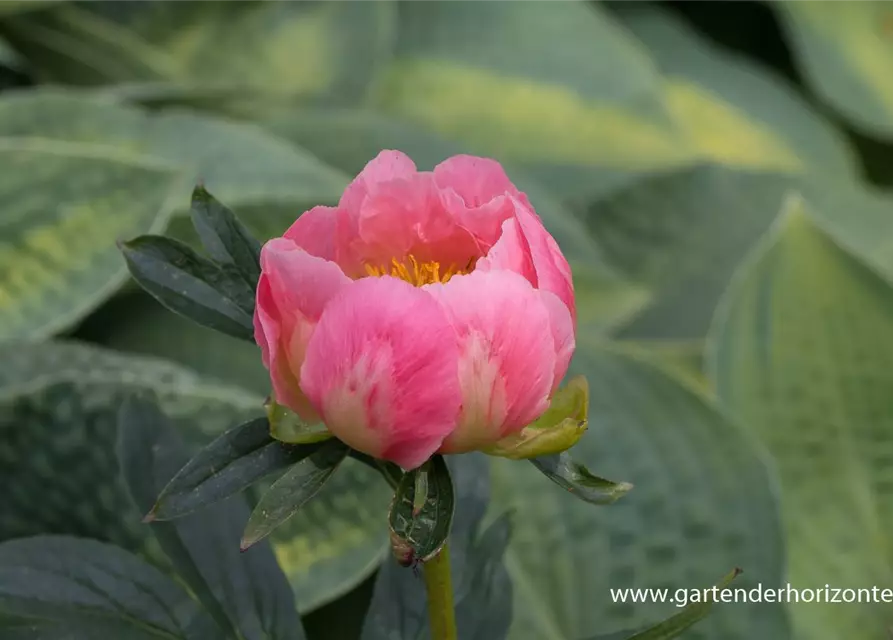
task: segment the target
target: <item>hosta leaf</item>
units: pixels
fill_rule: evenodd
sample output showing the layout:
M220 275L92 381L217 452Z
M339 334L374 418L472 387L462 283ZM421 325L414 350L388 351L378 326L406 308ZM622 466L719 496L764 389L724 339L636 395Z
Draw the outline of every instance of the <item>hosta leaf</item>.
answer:
M569 190L591 189L594 181L606 182L626 173L678 165L692 159L692 151L663 106L659 78L646 54L604 10L591 3L478 3L426 2L401 6L397 53L377 89L378 104L390 114L416 122L448 138L464 143L471 151L527 166L565 195Z
M231 265L255 290L260 276L260 257L261 243L251 235L234 213L210 194L204 187L200 186L193 191L191 213L192 221L203 246L213 260L219 264Z
M227 431L198 452L171 480L159 494L149 515L150 519L167 520L179 517L238 493L270 474L284 469L314 452L317 447L286 445L272 438L267 418L257 418Z
M0 16L8 16L14 14L46 8L46 6L64 0L4 0L0 5Z
M822 205L793 198L780 218L736 276L712 328L708 354L709 370L719 398L763 441L775 458L781 481L789 550L788 577L795 588L829 585L840 589L886 584L893 580L893 568L887 560L889 546L887 532L893 524L889 495L893 454L893 385L888 364L893 356L893 292L887 281L844 250L822 227L812 212ZM890 627L889 607L884 604L856 603L845 605L799 603L790 607L799 637L819 637L830 640L884 635Z
M667 9L642 3L629 3L617 7L617 15L649 51L662 76L662 91L667 107L701 157L717 164L743 169L798 173L818 169L834 175L855 175L856 161L843 136L818 114L794 89L767 69L759 68L745 58L720 49L688 27Z
M248 511L243 496L235 496L225 502L219 502L200 513L180 519L173 523L155 522L151 528L161 547L171 560L175 571L196 595L228 638L251 640L304 640L304 635L291 590L268 544L258 545L246 553L239 551L238 542ZM129 492L140 511L148 510L160 490L187 460L186 452L172 424L151 397L130 396L123 403L119 412L118 457Z
M404 474L396 490L388 518L391 531L391 543L393 552L400 565L408 566L418 561L427 562L437 555L449 535L455 507L453 486L448 467L442 456L435 456L420 467Z
M231 268L216 265L195 253L189 246L170 238L155 236L141 236L123 244L121 249L131 274L137 282L167 308L200 324L235 337L253 341L254 292L251 286Z
M890 45L891 14L886 3L852 2L829 4L807 1L794 3L777 3L776 7L786 27L795 53L806 80L819 96L861 130L888 139L893 139L893 84L890 79L893 74L893 49Z
M242 220L261 239L282 233L300 212L300 205L336 202L347 182L347 177L328 167L306 152L251 125L202 116L191 112L172 110L156 114L72 90L48 89L4 93L0 101L0 136L19 137L38 137L57 146L65 142L112 146L128 158L137 153L153 157L181 173L188 182L182 186L173 204L184 212L188 211L191 188L199 181L217 198L240 213L250 211Z
M454 483L456 508L449 540L454 599L459 637L465 640L500 640L504 638L512 617L512 585L508 578L502 559L512 528L510 518L503 514L482 531L481 524L489 497L489 484L486 459L477 453L451 457L448 462ZM390 640L394 638L414 638L420 640L429 638L427 607L422 581L412 570L400 566L392 557L385 564L378 575L361 636L362 640Z
M510 640L576 640L645 626L679 611L672 604L649 602L616 604L609 589L636 588L681 588L710 584L734 565L745 570L736 587L778 586L784 578L784 556L773 486L761 457L749 439L695 391L646 362L609 346L594 347L585 343L578 346L571 369L590 380L590 429L572 451L575 459L608 477L623 477L636 487L612 506L593 508L548 482L529 465L493 458L493 512L515 509L515 529L505 561L516 588ZM763 637L783 640L789 637L784 607L773 603L739 603L720 606L688 633L688 638L738 640Z
M156 160L110 147L62 143L46 140L5 138L0 131L0 304L0 340L44 338L68 327L105 300L127 277L114 243L120 238L162 229L171 211L171 196L182 182Z
M650 177L593 201L584 220L592 236L598 239L607 262L652 293L650 303L618 330L621 337L633 339L702 339L706 334L712 313L738 263L770 225L788 194L795 190L805 193L809 199L821 204L822 222L836 238L882 269L893 275L891 199L887 195L813 176L796 177L777 173L744 172L716 166L703 165Z
M292 466L262 495L248 521L241 542L242 549L247 549L270 534L272 530L286 521L308 501L312 499L337 469L348 453L348 447L339 441L333 439L322 444L315 451Z
M62 536L43 535L4 542L0 546L0 630L5 638L88 640L100 637L117 637L138 640L186 640L195 637L190 630L197 616L203 615L178 584L144 561L113 545L91 540Z
M86 4L67 3L49 11L13 17L4 23L4 33L23 51L42 78L71 84L114 85L118 95L145 100L206 99L210 107L227 101L256 103L274 100L355 101L363 95L375 69L390 53L394 7L387 3L340 3L318 2L282 3L176 3L124 5L103 1ZM65 43L77 42L76 52Z
M157 560L161 551L147 540L152 531L139 521L152 505L141 511L132 506L126 491L118 482L118 466L114 451L116 410L122 398L134 391L150 391L158 395L165 413L175 418L179 432L195 450L240 421L262 414L263 396L215 382L171 363L69 343L53 342L0 348L0 482L8 487L0 514L0 539L46 532L65 533L102 538L134 550L146 550ZM354 461L347 461L317 496L271 536L275 554L287 576L301 610L307 612L350 590L376 569L387 549L387 508L391 492L377 473ZM247 515L238 523L244 528Z

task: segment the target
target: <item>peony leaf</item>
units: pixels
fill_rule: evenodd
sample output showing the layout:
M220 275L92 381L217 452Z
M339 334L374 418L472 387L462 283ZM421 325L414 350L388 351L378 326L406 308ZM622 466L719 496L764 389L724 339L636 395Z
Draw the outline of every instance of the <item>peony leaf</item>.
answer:
M633 485L626 482L614 482L597 476L591 473L585 466L574 461L567 452L531 459L531 463L548 478L568 492L586 502L602 505L613 503L632 489Z
M261 243L251 235L247 229L231 210L222 204L202 186L197 186L193 191L191 203L191 215L193 224L205 249L213 261L222 265L232 265L252 288L256 289L260 274L260 257Z
M333 439L324 443L311 454L294 465L275 482L259 500L246 525L241 543L241 549L247 549L268 535L278 526L285 522L313 497L331 477L348 454L349 448L338 440Z
M256 418L226 432L198 452L171 480L164 488L147 516L146 520L169 520L177 518L238 493L272 473L279 471L299 462L316 451L317 447L286 445L271 437L267 418Z
M235 337L253 341L254 290L230 269L217 266L195 253L190 247L174 239L157 236L141 236L122 245L122 250L131 274L137 282L167 308L200 324Z

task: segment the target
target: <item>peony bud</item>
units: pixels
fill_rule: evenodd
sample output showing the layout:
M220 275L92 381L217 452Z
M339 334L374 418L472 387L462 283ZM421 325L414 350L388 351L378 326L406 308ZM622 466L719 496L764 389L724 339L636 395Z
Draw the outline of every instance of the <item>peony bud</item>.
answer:
M330 432L353 448L411 470L436 453L456 453L485 449L530 425L545 412L566 371L575 346L575 308L570 266L523 194L514 187L496 161L468 156L453 156L430 172L418 172L410 159L400 152L384 151L348 186L337 207L316 207L303 214L284 234L263 246L255 318L255 336L272 379L275 401L293 410L307 424L323 422Z

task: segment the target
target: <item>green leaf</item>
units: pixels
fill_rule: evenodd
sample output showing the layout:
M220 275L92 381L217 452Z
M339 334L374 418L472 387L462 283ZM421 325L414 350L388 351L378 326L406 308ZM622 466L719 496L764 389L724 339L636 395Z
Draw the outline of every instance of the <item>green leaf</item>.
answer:
M570 373L590 379L589 431L572 450L575 458L590 468L634 482L636 488L610 507L596 508L558 489L528 465L492 458L493 498L490 509L493 515L514 509L514 532L505 561L515 587L514 617L508 637L512 640L577 640L617 631L640 628L667 616L666 605L649 601L619 605L612 600L610 589L635 588L679 588L711 583L732 566L742 567L741 587L776 587L785 581L785 559L774 487L762 456L749 437L719 412L700 392L641 359L607 344L597 348L585 343L578 345ZM783 604L741 603L718 609L698 625L699 637L729 640L785 639L790 636Z
M317 447L285 445L271 437L269 424L266 418L256 418L226 432L202 449L171 479L158 496L147 518L153 520L169 520L174 519L243 491L256 482L272 473L282 470L298 462L315 451Z
M663 97L667 108L700 159L739 170L761 170L796 174L819 170L835 178L858 175L858 164L843 135L827 121L791 86L772 72L751 62L746 58L715 45L665 8L640 2L616 6L618 18L646 48L660 72Z
M891 19L888 7L883 3L859 2L836 3L832 5L808 1L793 3L779 3L775 5L789 36L790 43L805 79L817 95L862 131L888 140L893 139L893 85L889 82L893 71L893 51L889 44Z
M122 251L131 274L137 282L167 308L200 324L238 338L253 341L254 291L246 282L230 270L218 266L201 257L185 244L170 238L155 236L140 236L122 245Z
M273 533L271 537L279 562L288 576L302 612L310 611L348 591L374 571L387 551L388 530L385 515L392 493L376 472L348 459L337 474L326 483L319 495ZM108 346L147 354L162 355L201 373L203 381L219 380L218 386L236 385L252 390L252 410L245 418L256 416L270 389L270 377L262 363L256 346L202 327L169 312L142 291L112 301L90 320L82 335L91 339L103 339ZM215 437L238 419L231 415L212 433ZM0 366L0 381L6 372Z
M100 637L114 637L138 640L169 640L194 638L189 628L203 615L179 585L152 566L116 546L92 540L63 536L44 535L3 542L0 546L0 611L0 630L4 638L90 640Z
M569 453L563 453L535 458L530 460L533 465L550 480L576 497L592 504L611 504L622 497L634 487L628 482L614 482L594 475L583 465L573 461Z
M106 146L73 144L53 144L43 140L7 138L0 132L0 299L0 340L40 339L70 327L106 299L127 277L114 243L121 237L163 229L171 210L171 197L181 180L164 165L146 157Z
M260 257L261 243L252 236L232 211L218 201L202 186L198 186L193 190L191 213L192 221L203 246L214 262L224 265L231 265L255 290L260 276Z
M472 152L526 167L562 194L575 195L628 174L674 166L690 161L694 153L662 102L660 80L643 49L600 7L591 3L542 4L424 2L401 7L397 53L378 85L376 105L395 117L417 123L449 139L463 143Z
M889 499L893 453L893 413L890 402L893 385L889 365L893 352L893 293L888 280L847 252L823 227L819 203L792 197L779 219L737 274L716 317L708 345L708 369L718 395L728 410L738 415L774 456L781 482L789 551L788 576L795 589L827 584L840 589L886 584L893 578L893 567L888 560L888 532L893 523ZM818 602L793 604L790 609L799 637L819 637L831 640L885 634L890 625L887 605L859 602L842 606Z
M503 513L486 528L481 526L489 499L488 459L478 453L449 457L448 464L454 484L456 508L450 533L450 556L458 634L463 640L502 640L511 622L513 585L509 579L502 558L512 530L511 518ZM381 569L376 580L372 599L363 627L361 640L389 640L395 638L429 638L427 606L424 590L414 572L402 567L391 558Z
M307 502L312 499L335 472L348 453L348 447L339 441L333 439L324 443L311 454L295 464L280 477L262 496L251 514L242 537L241 549L247 549L270 534L278 526L285 522Z
M187 111L173 110L152 114L142 109L77 91L54 88L4 93L0 100L0 136L35 139L50 150L61 150L82 145L110 147L121 157L150 156L167 168L178 172L184 181L173 200L173 205L180 211L187 212L192 187L199 181L221 201L236 210L247 227L261 239L279 235L291 224L305 204L336 203L347 182L347 176L330 168L300 148L268 134L254 125L208 117ZM181 233L189 229L184 217L182 225L174 225ZM140 200L132 198L127 203L132 208ZM123 179L116 184L127 184Z
M418 561L426 562L438 554L449 534L455 508L453 486L448 467L442 456L436 456L416 469L405 472L396 490L388 519L390 527L392 551L400 564L406 566Z
M0 383L0 482L8 488L0 515L0 540L44 533L70 534L98 538L147 555L160 564L167 564L157 547L150 540L150 530L139 522L143 514L134 508L122 483L115 453L117 409L122 399L134 391L152 391L158 395L166 411L175 419L183 437L193 445L206 442L210 434L219 433L226 424L257 411L258 399L237 389L208 383L182 368L150 359L130 357L76 344L75 343L19 344L0 350L3 373Z
M264 396L210 380L172 363L70 343L48 342L0 348L0 482L8 488L0 514L0 540L50 532L97 537L143 553L162 566L169 565L141 517L152 507L152 501L141 511L134 508L125 487L120 482L115 450L117 410L122 398L134 392L153 392L160 398L165 413L174 418L179 431L194 452L237 422L259 415ZM302 613L310 611L353 589L376 569L387 552L387 509L392 492L376 473L349 459L314 499L271 535L276 558L289 580ZM246 343L203 329L206 333L248 348ZM238 523L239 533L247 520L247 513ZM162 309L165 317L177 317Z
M4 0L0 5L0 16L9 16L14 14L43 9L52 4L63 0Z
M301 640L305 638L291 590L268 545L259 545L247 553L240 553L237 542L248 511L242 496L235 496L229 500L217 503L199 514L178 520L174 523L156 522L150 526L161 547L170 559L177 574L196 595L228 638L235 640ZM153 504L160 489L186 461L186 452L170 420L162 413L154 399L130 396L124 402L119 413L118 457L129 491L138 508L143 512Z
M789 193L796 191L820 205L822 222L833 236L877 267L893 275L893 219L888 213L893 202L887 194L817 176L796 177L777 173L753 173L702 165L641 180L591 202L584 220L591 236L598 239L607 262L652 294L648 304L616 331L624 339L692 340L705 338L714 309L737 265L768 228Z
M111 85L118 96L155 102L188 99L213 108L246 102L251 106L274 101L310 100L349 103L362 98L375 70L390 54L395 8L389 3L349 3L309 2L291 3L119 5L113 1L84 4L67 3L47 11L8 18L3 25L6 36L28 57L43 80L66 84Z

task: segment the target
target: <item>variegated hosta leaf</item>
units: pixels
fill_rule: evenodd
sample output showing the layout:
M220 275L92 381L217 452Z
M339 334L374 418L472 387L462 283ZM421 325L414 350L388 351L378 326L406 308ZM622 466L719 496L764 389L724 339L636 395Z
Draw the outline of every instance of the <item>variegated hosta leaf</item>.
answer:
M818 95L861 130L889 140L893 139L893 48L890 43L893 32L893 13L886 2L853 2L831 3L806 1L789 3L773 3L787 30L795 55L807 82Z
M801 173L820 170L837 178L856 175L856 161L843 136L781 78L776 78L773 73L714 45L664 8L644 3L626 3L616 7L620 20L643 44L659 69L664 100L673 117L703 160L738 169Z
M9 488L0 515L0 539L43 532L70 533L114 541L132 549L145 550L147 533L119 481L114 449L117 404L133 390L150 390L157 395L166 413L177 423L185 440L196 447L246 418L263 414L262 397L218 382L210 382L182 368L156 360L118 354L75 344L46 343L0 349L0 483ZM348 461L321 493L273 536L273 546L303 611L313 609L352 588L375 568L386 551L388 487L377 473L354 461ZM157 559L159 553L151 548L146 552Z
M596 183L608 183L630 173L678 165L691 160L693 151L662 103L660 80L645 51L600 7L591 3L480 3L424 2L401 6L397 52L394 61L387 67L376 95L378 105L394 116L412 121L467 146L471 151L530 168L535 175L567 197L590 192Z
M823 229L822 218L814 214L820 204L791 198L783 214L737 274L711 330L708 354L709 371L720 400L760 439L774 456L781 482L789 551L788 576L794 588L869 588L893 582L889 532L893 526L893 374L893 289L887 280L850 254ZM890 604L867 602L845 604L800 602L789 607L799 638L839 640L885 636L891 628Z
M202 116L186 111L167 111L153 116L143 110L73 90L47 89L6 93L0 100L0 136L38 138L52 149L63 143L99 144L114 147L129 157L136 153L148 155L185 174L190 183L184 186L182 199L174 204L188 212L192 188L198 180L222 202L231 207L269 203L326 202L337 199L346 183L346 177L295 146L270 136L254 126ZM301 211L293 212L292 220L278 222L275 229L280 234Z
M172 197L184 183L163 162L111 147L33 139L7 138L0 131L0 341L42 338L70 327L111 294L126 279L126 272L115 243L124 237L163 229L172 208Z
M527 464L493 458L493 514L516 509L514 533L505 560L514 584L515 605L509 640L577 640L622 630L638 629L680 612L673 604L648 602L618 604L612 600L610 588L677 588L708 585L737 565L744 570L735 587L780 586L784 576L784 553L773 486L761 456L743 432L721 415L703 396L643 360L615 348L579 345L571 369L590 380L590 429L571 452L594 473L630 481L635 487L611 506L595 507L564 493ZM790 637L783 605L738 603L718 605L685 636L694 640L770 638L780 640Z
M111 0L86 3L65 3L50 10L13 17L4 23L5 34L28 58L42 79L80 85L109 85L112 94L152 102L187 100L214 108L261 107L267 102L299 99L345 103L362 98L375 70L390 54L395 8L391 3L342 2L280 2L218 3L187 2L122 4Z

